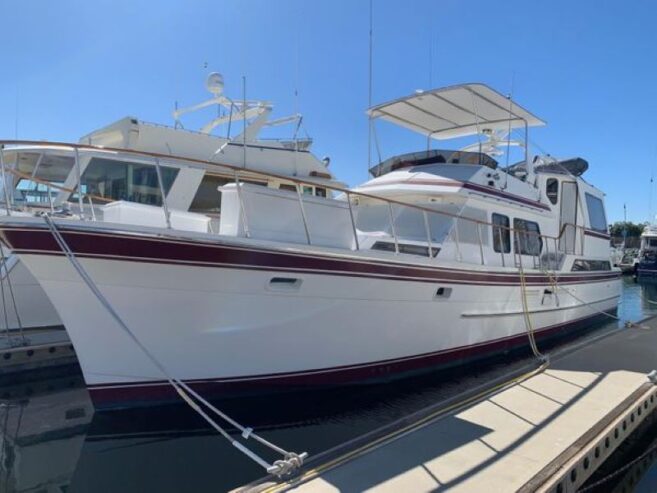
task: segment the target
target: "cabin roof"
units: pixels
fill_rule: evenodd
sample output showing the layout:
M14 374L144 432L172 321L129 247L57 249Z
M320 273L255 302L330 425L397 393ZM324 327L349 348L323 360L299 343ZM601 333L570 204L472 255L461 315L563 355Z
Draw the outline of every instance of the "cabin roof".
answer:
M427 91L419 91L411 95L375 106L367 110L371 118L380 118L436 139L445 139L461 137L489 131L501 131L528 126L543 126L545 122L526 110L509 98L482 83L469 83L434 89Z

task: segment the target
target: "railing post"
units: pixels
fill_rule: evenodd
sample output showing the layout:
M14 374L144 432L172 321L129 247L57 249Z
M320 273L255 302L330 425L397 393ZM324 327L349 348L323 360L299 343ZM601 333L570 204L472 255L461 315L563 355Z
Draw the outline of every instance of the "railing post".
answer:
M399 255L399 245L395 227L393 211L391 202L387 201L386 201L388 206L389 214L390 224L395 246L395 253Z
M311 242L311 238L308 226L307 219L304 206L303 204L301 188L299 184L300 183L296 183L296 187L299 204L304 228L307 242L310 246Z
M158 182L160 191L162 198L162 205L165 217L166 225L168 229L171 229L170 213L168 207L162 175L161 171L159 158L155 157L155 165Z
M502 227L498 225L497 232L498 230L499 242L500 252L501 256L502 266L505 267L504 246L502 232Z
M427 211L423 209L422 214L423 212L423 217L427 239L428 249L428 254L429 258L433 258L433 250L431 236L430 225L428 219Z
M454 219L454 225L452 230L453 232L453 238L455 242L456 248L456 257L457 261L461 261L462 257L460 251L460 247L458 231L458 226L460 218L459 219L458 217Z
M95 221L97 220L93 206L93 202L91 196L87 194L87 196L89 203L91 212L92 220Z
M240 207L245 236L248 238L250 237L250 230L249 232L247 217L242 195L241 186L237 169L234 170L238 200Z
M47 191L48 197L51 213L54 213L54 206L52 198L51 187L49 182L48 181L47 187Z
M484 256L482 239L480 227L482 225L478 222L474 223L476 224L478 239L480 254L481 264L484 265L485 263Z
M77 182L78 200L80 211L80 219L84 221L83 204L82 192L81 185L82 187L81 180L81 171L79 159L79 152L77 146L75 149L74 147L75 165L77 178Z
M358 238L356 225L355 223L354 216L352 208L351 200L350 196L351 196L349 192L346 192L346 194L349 210L350 217L355 243L356 248L357 252L360 248L359 247L359 242Z
M0 162L1 176L3 183L3 188L5 197L5 202L6 212L9 217L11 215L11 211L9 201L8 184L7 184L5 168L4 157L3 150L4 152L4 146L0 146Z

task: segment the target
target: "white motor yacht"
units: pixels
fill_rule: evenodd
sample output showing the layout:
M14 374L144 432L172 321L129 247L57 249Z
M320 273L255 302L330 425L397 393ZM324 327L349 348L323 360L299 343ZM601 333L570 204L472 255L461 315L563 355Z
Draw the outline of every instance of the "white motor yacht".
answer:
M479 142L462 150L428 149L387 159L372 168L373 179L351 190L340 187L322 168L294 175L301 162L311 162L310 154L297 146L250 144L237 138L205 147L176 145L175 130L152 127L128 120L75 144L30 144L29 152L56 156L68 164L59 181L53 211L66 202L79 205L70 215L1 216L0 235L42 286L68 330L95 405L100 408L159 402L176 398L163 370L209 397L381 381L416 374L531 345L587 327L616 310L621 288L620 271L611 266L603 193L581 177L589 165L581 158L559 160L548 156L529 157L527 130L544 122L503 95L482 84L463 84L414 94L370 109L370 116L418 131L430 142L476 136ZM524 160L501 170L494 156L510 144L497 137L513 130L524 132ZM7 174L23 173L20 159L4 159ZM201 190L207 191L201 208L193 206ZM4 153L28 153L7 143ZM276 171L266 167L277 155ZM287 166L287 176L279 174L279 166Z
M152 157L145 157L150 153L160 153L204 161L219 161L239 166L241 182L273 188L295 189L294 184L285 180L285 175L312 178L314 182L303 187L300 193L325 197L327 190L321 182L336 184L327 168L328 160L321 161L309 151L313 140L298 135L301 128L302 116L298 114L274 120L269 119L274 106L266 101L231 100L223 94L223 78L217 73L211 73L206 84L213 97L199 104L174 111L175 126L170 127L127 117L82 137L79 142L104 150L93 154L77 151L66 145L40 142L6 146L1 156L6 167L6 185L2 192L8 196L10 208L0 210L0 214L10 214L14 217L46 214L88 216L92 219L102 219L105 212L122 215L122 221L146 225L164 225L161 208L163 191L172 212L171 221L176 222L188 211L204 214L200 227L217 228L221 202L218 187L235 180L235 171L214 166L161 167L162 185L160 190ZM43 289L22 262L5 246L1 251L0 261L7 267L1 269L0 298L5 298L0 314L0 330L11 329L62 328L62 321ZM182 116L213 107L218 113L197 132L183 127ZM264 129L295 124L293 138L261 138ZM126 162L120 159L122 150L142 151L141 160ZM84 175L81 195L77 195L78 170ZM255 175L248 170L271 172L278 176ZM152 205L150 209L131 208L130 204ZM102 206L115 202L113 210ZM215 131L224 129L224 135L217 136Z

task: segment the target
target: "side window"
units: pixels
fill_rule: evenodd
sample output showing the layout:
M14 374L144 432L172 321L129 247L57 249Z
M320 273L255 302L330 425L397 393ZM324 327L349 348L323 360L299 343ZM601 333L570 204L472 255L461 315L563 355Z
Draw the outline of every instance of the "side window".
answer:
M540 255L542 248L542 239L540 236L540 229L538 223L517 218L514 219L515 241L515 249L517 253L528 255Z
M221 176L205 174L196 193L189 209L191 212L210 213L220 211L221 203L221 193L218 188L234 180Z
M162 200L157 173L154 165L132 162L127 162L101 158L92 158L81 179L83 193L90 194L94 202L104 203L119 200L124 200L137 203L161 206ZM178 173L178 169L165 166L161 166L161 174L165 195L169 191Z
M493 247L495 252L510 253L510 222L508 217L500 214L492 213L492 219Z
M549 178L546 183L546 195L552 204L557 204L558 200L559 188L559 183L558 179L554 178Z
M601 199L585 192L586 201L589 217L590 229L597 231L607 233L607 225L605 212L603 203Z

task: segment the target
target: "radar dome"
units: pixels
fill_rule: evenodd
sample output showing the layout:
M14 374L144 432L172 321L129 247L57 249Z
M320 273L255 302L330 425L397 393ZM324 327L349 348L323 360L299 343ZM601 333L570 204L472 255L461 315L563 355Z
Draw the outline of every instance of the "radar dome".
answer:
M206 80L206 87L208 91L216 96L220 95L223 91L224 87L224 81L223 77L220 73L216 72L211 72L208 76Z

